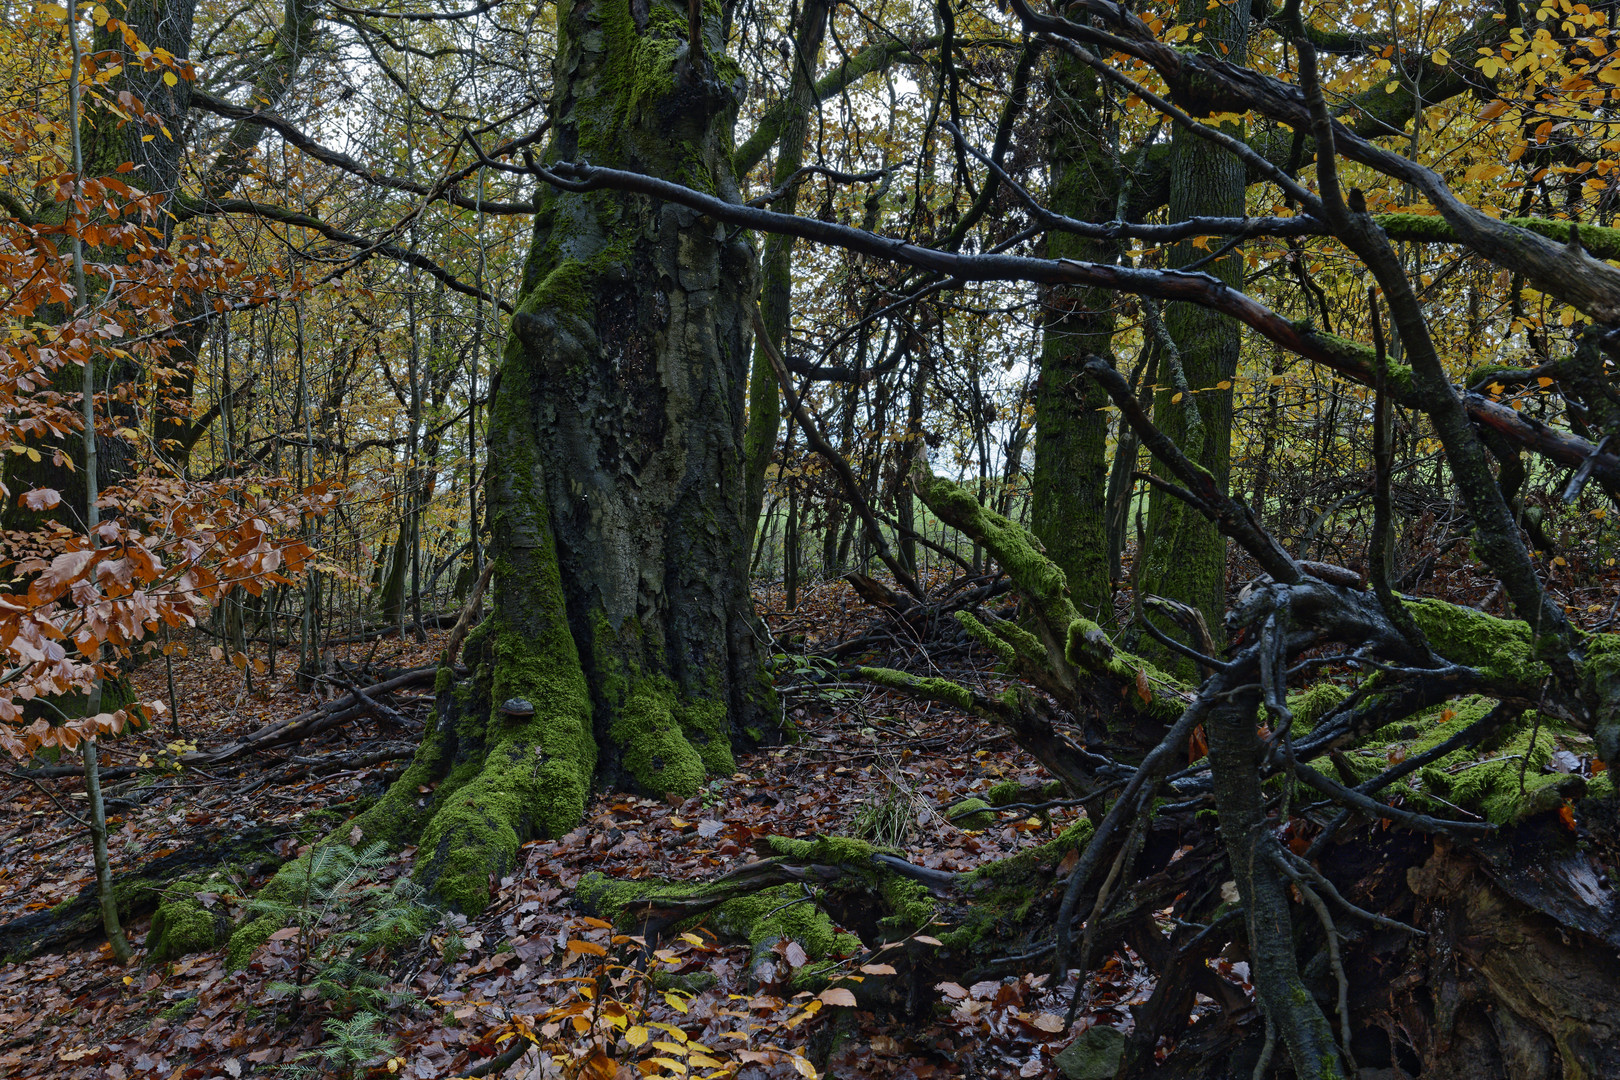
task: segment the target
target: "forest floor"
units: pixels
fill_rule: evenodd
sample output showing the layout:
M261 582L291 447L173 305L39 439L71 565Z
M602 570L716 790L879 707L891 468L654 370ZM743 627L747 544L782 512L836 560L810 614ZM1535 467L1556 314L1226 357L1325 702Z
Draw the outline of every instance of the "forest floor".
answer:
M801 659L785 665L783 707L801 733L794 743L741 755L734 776L713 780L697 798L676 803L605 793L591 801L583 826L559 839L531 842L479 917L448 916L409 948L364 959L404 1000L378 1026L387 1047L350 1074L429 1078L469 1075L509 1046L514 1031L532 1032L541 1045L506 1067L503 1076L627 1079L648 1074L716 1076L729 1064L745 1079L807 1074L806 1054L835 1077L1053 1077L1062 1047L1093 1026L1130 1027L1129 1005L1145 1000L1152 984L1127 953L1088 974L1077 1024L1066 1032L1062 1019L1073 987L1051 988L1037 975L966 986L942 982L928 1022L906 1025L848 1008L842 994L792 995L792 972L807 961L800 948L783 943L770 960L751 964L747 945L716 939L704 929L661 944L660 965L677 976L707 971L717 981L699 993L668 995L620 968L603 984L626 1008L584 999L610 946L626 942L572 905L573 886L591 870L619 878L711 878L750 860L760 837L850 833L860 820L887 822L885 840L922 865L959 872L1043 841L1070 819L1005 821L985 831L964 831L946 821L945 808L1004 779L1046 779L1001 732L969 717L837 681L832 666ZM242 969L230 970L221 951L152 963L141 948L150 916L127 926L137 958L121 967L94 940L0 968L0 1077L231 1078L280 1074L299 1066L329 1075L337 1014L310 986L329 919L310 937L277 935ZM303 742L240 758L221 768L174 771L164 761L195 746L206 750L311 708L316 696L294 689L288 659L254 682L200 636L174 668L180 735L164 727L126 735L103 750L103 767L134 766L136 778L109 783L110 845L115 872L257 824L284 829L283 855L299 850L301 817L375 798L405 764L398 748L415 736L376 719L355 720ZM0 924L71 898L91 883L91 858L78 783L0 772ZM775 638L812 653L862 631L875 617L843 581L807 588L795 613L783 614L780 591L757 596ZM896 639L885 662L1000 689L986 659L959 648L928 652ZM340 648L336 657L370 672L431 664L444 643L442 630L421 643L393 638ZM1565 603L1590 626L1614 619L1616 590L1570 590ZM388 699L407 720L427 721L433 705L426 687ZM618 1068L589 1062L588 1043L606 1030L621 1041ZM133 676L142 696L167 697L164 664L153 660ZM1427 589L1489 602L1479 584L1437 576ZM382 888L408 874L412 850L377 868L371 887ZM207 895L225 915L239 914L255 881L242 881L242 895ZM361 761L393 746L394 759L331 771L321 761ZM640 1030L641 1045L626 1050L625 1034Z
M1018 822L972 833L947 823L944 808L1003 779L1044 780L1031 759L984 722L845 683L819 689L803 682L783 694L783 707L802 732L796 743L742 755L736 773L681 804L607 793L594 798L581 827L558 840L530 842L486 912L475 918L449 917L415 946L371 962L396 990L416 999L391 1009L382 1028L393 1049L355 1075L461 1077L508 1044L493 1041L517 1020L540 1033L550 1012L578 1002L578 980L603 962L578 943L606 942L609 932L577 912L570 899L578 878L594 869L618 878L711 878L751 859L758 837L848 833L859 815L885 810L891 841L923 865L956 872L1045 840L1068 820ZM908 1027L830 1004L819 1012L788 988L803 951L783 944L774 960L750 966L747 945L716 940L701 927L664 956L681 974L704 969L719 981L689 999L649 993L637 1016L653 1029L642 1060L687 1043L695 1077L715 1072L704 1059L737 1064L743 1077L801 1076L809 1052L839 1077L1054 1076L1053 1057L1075 1034L1094 1024L1129 1025L1127 1007L1152 989L1127 956L1113 959L1091 979L1087 1010L1067 1035L1059 1016L1066 1006L1035 977L972 985L942 984L936 1022ZM229 970L221 950L155 964L141 950L149 915L127 927L137 957L122 968L94 941L0 968L0 1076L209 1078L270 1075L300 1061L320 1067L334 1011L305 993L274 993L271 983L299 981L300 940L272 940L241 970ZM140 787L109 783L110 853L115 872L251 825L282 825L292 854L301 816L377 795L404 760L319 775L318 758L356 755L401 733L373 720L358 720L311 740L238 760L218 770L164 770L180 738L205 750L312 707L313 696L293 689L287 656L250 691L243 673L200 640L174 667L181 736L163 728L128 734L103 751L103 768L135 765ZM93 882L88 833L76 820L84 795L75 781L38 782L8 770L0 776L0 923L56 905ZM792 616L780 616L780 594L758 598L778 638L801 634L808 649L831 644L872 621L873 611L837 580L808 590ZM379 669L430 664L443 644L442 630L423 643L395 638L339 650L338 658ZM560 1042L555 1055L533 1050L505 1071L507 1077L574 1075ZM164 666L156 660L134 676L141 695L167 696ZM426 720L432 706L425 692L391 700L399 711ZM377 888L409 872L409 849L375 872ZM210 899L229 915L248 900L224 893ZM841 1048L826 1057L833 1024Z

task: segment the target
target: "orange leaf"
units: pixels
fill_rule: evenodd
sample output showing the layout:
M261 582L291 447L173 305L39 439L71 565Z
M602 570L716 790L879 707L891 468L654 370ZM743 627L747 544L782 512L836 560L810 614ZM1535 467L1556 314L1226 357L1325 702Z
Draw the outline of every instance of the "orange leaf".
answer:
M1148 678L1144 668L1138 668L1136 673L1135 686L1137 693L1144 703L1151 703L1153 696Z
M606 947L592 942L575 939L566 942L566 949L570 952L599 956L605 956L607 952Z

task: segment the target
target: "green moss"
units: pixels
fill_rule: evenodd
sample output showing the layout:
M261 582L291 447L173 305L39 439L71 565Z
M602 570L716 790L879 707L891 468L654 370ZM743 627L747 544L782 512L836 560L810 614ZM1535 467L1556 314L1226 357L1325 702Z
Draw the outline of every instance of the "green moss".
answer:
M192 1015L196 1010L199 1003L197 997L191 996L176 1000L158 1013L159 1017L172 1023L182 1021Z
M1015 667L1018 660L1018 652L1010 642L992 632L969 612L959 611L953 615L969 637L996 654L1004 666L1009 670Z
M686 737L676 716L676 694L669 680L656 676L638 680L628 695L617 707L609 724L609 733L622 748L624 766L640 787L650 793L691 797L697 793L705 776L704 761Z
M1586 693L1595 705L1596 724L1594 732L1596 754L1599 760L1620 765L1620 634L1595 634L1584 640L1582 673Z
M563 259L555 263L535 288L524 294L518 306L516 314L534 317L543 314L555 317L560 314L583 318L589 318L592 299L591 276L583 263L573 259Z
M991 811L992 804L978 798L968 798L954 805L949 812L949 820L960 829L978 831L990 828L996 823L997 818Z
M1057 1055L1054 1061L1065 1080L1111 1080L1117 1073L1126 1045L1126 1036L1117 1029L1106 1024L1096 1024L1086 1029L1067 1047ZM1324 1076L1333 1076L1333 1070L1323 1071Z
M282 928L282 921L267 915L249 921L237 927L230 937L225 957L228 969L239 969L247 966L255 952L278 930Z
M1133 706L1168 723L1179 718L1190 696L1185 684L1144 658L1114 648L1099 625L1077 616L1068 626L1065 656L1071 663L1126 685ZM1138 684L1139 675L1147 681L1152 700L1143 700Z
M1017 933L1027 926L1031 908L1047 896L1055 868L1072 852L1085 846L1095 831L1090 819L1080 818L1046 843L980 867L968 875L963 888L975 898L960 925L938 935L947 948L960 955L966 963L989 948L1005 944L1007 935Z
M439 921L439 913L424 904L411 903L380 913L386 917L376 919L367 929L354 950L357 955L368 955L378 952L391 954L416 945ZM379 889L375 894L377 904L395 904L395 894Z
M721 700L678 700L676 717L689 742L696 748L708 775L718 777L729 776L737 770L731 747L726 705Z
M1000 807L1015 803L1041 802L1059 798L1064 794L1063 783L1055 780L1027 787L1015 780L1008 779L993 785L985 794L985 798L991 807Z
M1293 729L1296 735L1310 732L1320 719L1348 697L1349 692L1337 684L1326 680L1287 697L1287 706L1293 717Z
M920 498L941 519L979 540L1014 580L1022 594L1038 609L1044 621L1056 630L1066 627L1079 616L1068 597L1068 584L1063 571L1037 549L1029 532L1020 525L981 505L965 487L920 470L913 478Z
M1444 218L1434 215L1411 213L1376 214L1374 218L1392 239L1426 242L1456 243L1456 235L1452 227ZM1580 223L1579 233L1583 248L1601 258L1620 258L1620 229ZM1506 223L1524 229L1561 244L1568 241L1571 221L1547 218L1511 217L1503 219Z
M1023 786L1014 780L1006 780L992 786L986 794L989 805L993 807L999 807L1012 803L1022 801Z
M1462 381L1462 385L1466 387L1475 386L1489 379L1504 378L1511 378L1523 374L1525 369L1516 366L1491 363L1478 365L1468 371Z
M171 960L185 955L212 950L228 939L232 925L221 904L212 910L196 899L195 892L207 890L195 889L185 892L171 891L155 912L144 946L153 960Z
M683 929L702 925L727 940L747 941L756 953L764 952L783 938L797 941L813 959L850 955L860 950L860 942L851 935L837 931L823 909L806 900L802 887L786 884L724 901L707 913L680 924ZM585 875L576 886L575 897L585 909L627 927L632 901L668 899L695 899L727 889L726 884L615 880L595 872Z
M862 667L855 670L856 677L883 687L912 695L946 703L964 711L973 711L973 696L971 692L957 683L941 678L920 677L891 669Z
M1549 673L1547 665L1537 657L1527 624L1522 621L1503 619L1436 599L1407 600L1406 605L1433 648L1447 659L1476 668L1488 678L1525 685L1537 683Z
M700 994L712 989L718 984L718 978L714 973L703 970L680 974L664 970L655 970L652 974L651 981L654 988L659 991L677 990L689 994Z
M861 949L859 940L836 929L824 910L805 898L804 890L796 885L784 885L730 900L716 908L703 922L719 936L748 941L756 956L769 949L779 940L797 941L810 958L819 960L831 957L852 955Z
M1612 781L1607 771L1589 780L1578 775L1546 771L1554 752L1563 748L1580 755L1592 753L1591 739L1560 720L1529 712L1479 747L1455 751L1417 770L1416 781L1399 787L1406 806L1443 816L1455 816L1457 807L1506 826L1557 808L1566 800L1612 793ZM1498 704L1492 698L1474 696L1447 703L1373 733L1358 749L1339 758L1358 784L1382 772L1393 761L1423 754L1485 716ZM1338 779L1337 770L1323 761L1313 766Z

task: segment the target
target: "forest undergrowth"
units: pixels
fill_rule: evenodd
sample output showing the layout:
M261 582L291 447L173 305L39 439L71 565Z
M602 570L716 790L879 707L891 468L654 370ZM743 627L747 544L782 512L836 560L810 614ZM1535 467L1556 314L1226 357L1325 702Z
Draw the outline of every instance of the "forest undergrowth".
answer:
M822 993L795 992L795 974L812 961L791 938L757 947L718 936L706 922L657 943L654 954L573 904L581 876L707 880L749 862L766 836L857 835L900 850L921 867L962 872L1050 840L1082 811L1065 807L1034 815L950 816L950 806L1008 780L1031 786L1049 779L1002 731L958 712L842 681L835 666L813 655L869 630L875 614L843 580L810 587L794 612L783 612L780 588L756 591L756 603L777 644L782 707L800 734L795 742L741 756L733 777L711 781L695 799L662 801L605 792L594 797L582 825L561 838L527 843L518 870L492 885L492 904L474 920L420 906L406 880L414 851L347 853L275 935L235 969L223 947L170 960L153 957L149 906L128 925L133 942L149 942L125 968L91 938L0 968L0 1076L209 1078L278 1075L571 1077L701 1076L1052 1077L1064 1046L1131 1027L1130 1007L1148 999L1152 981L1128 951L1105 958L1086 974L1075 1027L1063 1023L1074 982L1054 988L1040 975L936 986L937 1004L910 1023L857 1010L847 982L883 976L882 956L848 956ZM103 768L135 770L108 786L115 873L269 826L279 858L291 858L379 795L410 758L410 726L430 722L433 700L426 688L391 696L386 718L355 718L308 740L237 758L220 767L174 768L176 757L224 745L317 704L287 677L261 676L250 691L240 670L198 638L174 669L180 734L165 728L134 732L105 747ZM93 881L88 836L76 821L78 783L0 773L0 924L67 902ZM886 664L999 692L1006 684L988 655L960 641L930 648L892 636L879 650ZM397 638L343 647L332 655L355 682L431 663L445 644L442 630L422 642ZM252 913L250 894L275 867L272 859L235 863L194 895L222 924ZM1441 562L1421 591L1476 604L1493 598L1462 560ZM1561 595L1572 615L1591 628L1614 619L1620 581ZM133 675L142 694L166 694L164 665L150 662ZM1237 992L1250 994L1243 964L1218 961L1218 970ZM615 966L638 955L651 975ZM613 1062L592 1055L605 1042L618 1048ZM1246 569L1234 559L1234 586Z

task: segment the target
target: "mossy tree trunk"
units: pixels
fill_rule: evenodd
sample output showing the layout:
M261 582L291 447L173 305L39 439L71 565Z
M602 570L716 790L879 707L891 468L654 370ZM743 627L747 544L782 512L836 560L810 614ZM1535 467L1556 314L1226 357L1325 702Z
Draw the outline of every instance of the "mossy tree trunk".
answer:
M795 213L803 185L802 180L789 183L801 166L815 92L814 79L830 5L824 0L808 0L802 11L794 45L789 93L785 101L790 109L782 129L771 182L778 187L787 186L773 208L784 213ZM749 411L745 442L745 521L753 535L763 505L766 476L780 427L780 393L774 371L761 346L755 356L749 387ZM791 320L792 260L794 237L774 233L765 239L761 259L762 286L759 299L763 327L778 351L785 353Z
M763 738L772 712L758 663L746 580L742 440L756 256L745 239L683 208L621 193L544 193L514 323L494 389L489 423L492 614L469 638L465 656L476 674L455 699L441 686L441 721L395 788L358 822L367 838L419 842L418 878L442 901L468 911L481 908L522 841L535 834L559 835L577 825L593 781L653 793L694 794L707 777L733 772L732 741ZM588 0L561 8L550 161L586 159L735 195L730 151L741 71L722 55L725 13L713 3L704 7L702 49L691 47L687 8L656 0L649 7L624 0Z
M1105 509L1107 481L1107 397L1083 371L1087 354L1111 355L1115 296L1097 289L1054 288L1046 295L1040 372L1035 395L1036 433L1032 479L1032 527L1052 561L1065 572L1075 606L1088 620L1111 622L1111 591ZM1054 212L1087 221L1113 220L1120 181L1108 150L1107 106L1097 74L1064 53L1054 50L1050 60L1047 138L1051 164L1047 203ZM1107 262L1117 257L1117 244L1054 232L1047 237L1048 257Z
M1239 357L1242 330L1231 318L1191 304L1166 305L1163 322L1176 349L1161 362L1153 413L1155 424L1213 476L1223 490L1229 474L1233 399L1231 387ZM1198 608L1218 642L1225 604L1227 542L1213 523L1157 487L1150 494L1147 534L1152 540L1143 562L1140 583L1144 591L1173 598ZM1246 168L1234 155L1177 127L1172 137L1168 219L1178 221L1203 215L1244 215ZM1183 0L1179 16L1202 30L1200 48L1238 63L1246 52L1250 21L1248 0L1206 9L1204 0ZM1167 262L1173 267L1195 265L1233 287L1242 287L1243 256L1235 250L1204 266L1209 250L1186 240L1170 247ZM1173 667L1187 675L1194 669L1188 660L1177 658ZM1163 464L1155 461L1155 473L1169 475ZM1180 374L1166 370L1179 359Z

